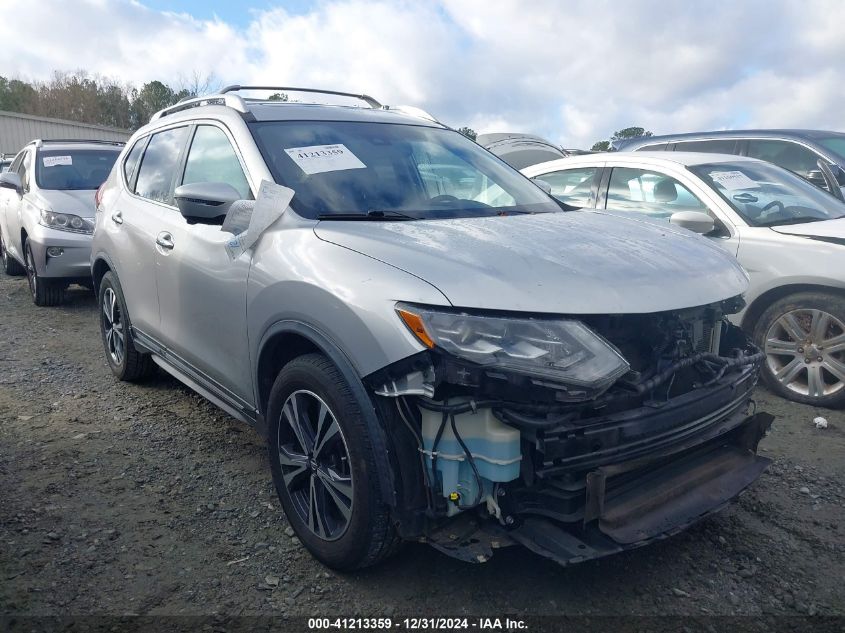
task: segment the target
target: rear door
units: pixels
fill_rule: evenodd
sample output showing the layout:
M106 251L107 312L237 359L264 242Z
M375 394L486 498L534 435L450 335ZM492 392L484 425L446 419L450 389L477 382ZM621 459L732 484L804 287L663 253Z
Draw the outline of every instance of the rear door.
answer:
M175 211L172 194L173 184L188 135L189 126L181 126L157 132L146 139L141 139L132 148L121 166L126 184L104 225L111 243L110 254L114 260L133 327L154 338L160 338L160 320L158 302L156 262L156 238L164 216Z
M232 261L224 248L232 234L221 230L220 224L189 224L175 207L160 216L157 228L156 262L162 342L224 395L244 408L250 408L253 396L246 323L246 289L251 260L249 252ZM195 126L181 173L176 185L209 182L225 183L234 187L244 199L252 199L253 195L244 164L229 132L221 125L210 122Z
M12 213L17 214L18 202L20 199L20 194L12 189L2 188L0 191L0 233L3 237L3 241L7 248L8 252L20 257L18 248L20 229L18 225L16 233L13 227L17 226L17 217L12 218ZM26 152L21 152L16 156L8 171L18 174L19 166Z

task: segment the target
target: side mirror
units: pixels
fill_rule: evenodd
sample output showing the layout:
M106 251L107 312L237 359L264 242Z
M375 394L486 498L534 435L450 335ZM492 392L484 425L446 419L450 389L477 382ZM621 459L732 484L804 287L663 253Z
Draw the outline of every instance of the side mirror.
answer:
M202 223L219 223L226 214L231 204L242 197L236 189L227 183L213 182L199 182L180 186L175 189L174 196L177 206L184 217L190 221Z
M538 178L534 178L533 182L546 193L550 195L552 194L552 187L548 182Z
M700 234L706 234L712 232L715 227L715 223L712 217L706 213L698 211L679 211L671 215L670 219L670 223Z
M17 173L7 171L7 172L0 173L0 188L12 189L19 192L23 189L20 177Z

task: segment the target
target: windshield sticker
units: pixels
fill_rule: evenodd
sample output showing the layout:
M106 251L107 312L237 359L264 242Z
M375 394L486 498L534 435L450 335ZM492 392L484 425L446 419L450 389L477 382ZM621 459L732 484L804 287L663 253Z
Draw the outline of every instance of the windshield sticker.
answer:
M254 245L266 230L283 215L294 195L294 190L263 180L260 185L257 198L252 206L247 228L232 238L226 245L226 250L229 256L233 261ZM242 207L233 213L232 224L243 223L245 211Z
M367 168L344 144L335 144L333 145L323 145L293 148L284 150L297 165L301 168L304 173L309 175L327 172L345 170Z
M44 167L49 167L61 165L72 165L72 156L68 155L61 156L46 156L42 157L42 162Z
M725 189L729 191L744 189L758 189L760 185L740 171L714 171L709 174L710 178Z

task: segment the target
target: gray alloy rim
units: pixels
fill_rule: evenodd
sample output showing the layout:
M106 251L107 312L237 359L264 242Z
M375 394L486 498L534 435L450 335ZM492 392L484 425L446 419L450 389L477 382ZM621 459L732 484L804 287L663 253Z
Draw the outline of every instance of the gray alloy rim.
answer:
M799 309L785 313L774 322L767 333L765 347L768 367L779 382L789 390L801 395L818 398L834 395L845 389L845 324L830 313L814 309Z
M313 534L323 540L332 541L341 537L347 530L353 510L353 481L349 454L346 442L335 415L320 397L308 390L297 390L289 396L282 407L277 436L278 457L283 481L298 516Z
M5 269L8 265L8 257L3 236L0 232L0 259L2 260L2 264Z
M37 286L38 282L37 275L37 271L35 265L31 247L27 244L25 253L26 271L27 278L30 290L33 297L37 297Z
M106 288L103 294L102 316L105 335L105 340L107 351L113 363L118 366L122 364L125 353L125 334L122 316L116 294L112 288Z

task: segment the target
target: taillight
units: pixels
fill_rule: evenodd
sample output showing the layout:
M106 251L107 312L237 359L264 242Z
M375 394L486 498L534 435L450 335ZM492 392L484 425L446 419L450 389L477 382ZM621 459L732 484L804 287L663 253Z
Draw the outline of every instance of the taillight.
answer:
M105 185L105 181L97 190L95 194L95 211L99 213L99 207L102 201L103 193L103 189Z

